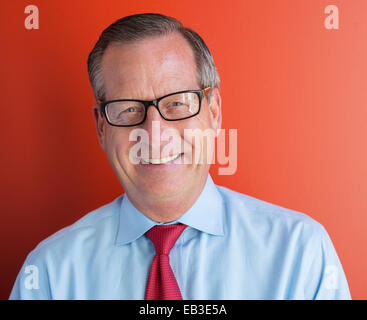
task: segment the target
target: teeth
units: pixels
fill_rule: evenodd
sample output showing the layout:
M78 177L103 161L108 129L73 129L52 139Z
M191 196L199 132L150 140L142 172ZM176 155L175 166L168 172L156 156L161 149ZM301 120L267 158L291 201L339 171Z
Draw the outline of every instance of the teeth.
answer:
M149 164L147 163L154 164L163 164L171 161L176 159L181 155L179 154L176 155L167 157L158 159L141 159L143 163Z

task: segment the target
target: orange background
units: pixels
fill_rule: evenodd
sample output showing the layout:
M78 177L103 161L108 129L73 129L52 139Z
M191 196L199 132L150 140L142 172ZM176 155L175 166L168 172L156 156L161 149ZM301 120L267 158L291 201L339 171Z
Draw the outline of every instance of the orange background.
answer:
M325 226L336 248L348 279L353 299L367 299L367 217L367 145L367 1L363 0L257 0L219 1L207 0L163 1L17 0L0 2L1 68L0 80L1 96L1 182L0 186L2 222L0 226L1 279L0 298L7 299L25 257L41 240L96 208L111 201L123 191L98 143L91 110L93 98L87 75L87 56L103 29L119 18L133 13L156 12L174 16L202 35L212 52L220 74L223 105L223 128L238 128L238 170L234 176L217 176L218 165L211 170L215 182L246 194L308 214ZM324 7L330 4L339 6L340 30L326 30ZM24 8L30 4L38 5L40 30L26 30Z

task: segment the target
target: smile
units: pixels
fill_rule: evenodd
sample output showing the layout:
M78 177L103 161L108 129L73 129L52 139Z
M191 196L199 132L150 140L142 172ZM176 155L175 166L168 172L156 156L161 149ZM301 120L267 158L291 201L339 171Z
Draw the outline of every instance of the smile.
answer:
M182 155L180 154L176 154L178 155L170 156L158 159L145 159L141 158L142 163L147 164L164 164L177 159Z

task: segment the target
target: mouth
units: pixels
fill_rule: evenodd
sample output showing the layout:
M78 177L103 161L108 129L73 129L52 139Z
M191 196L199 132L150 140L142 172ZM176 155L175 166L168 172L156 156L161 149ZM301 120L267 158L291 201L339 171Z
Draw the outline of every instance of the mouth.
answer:
M142 158L140 159L142 164L151 164L155 165L164 164L171 162L177 159L181 156L181 153L175 155L162 158L156 159L144 159Z

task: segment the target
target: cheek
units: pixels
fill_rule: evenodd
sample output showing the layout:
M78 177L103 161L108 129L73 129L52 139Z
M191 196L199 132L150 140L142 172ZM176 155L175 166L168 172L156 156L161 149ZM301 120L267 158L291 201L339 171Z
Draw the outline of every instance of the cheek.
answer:
M128 153L129 148L131 143L133 143L129 141L129 133L122 128L116 128L112 127L112 128L106 131L105 139L106 143L106 148L107 154L110 160L114 162L117 160L120 162L125 161L124 159Z
M211 128L209 118L208 112L206 110L202 110L199 115L196 116L182 121L182 124L180 124L180 130L183 134L185 128L186 129L192 129L190 130L198 129L203 130L203 131L209 128Z
M197 163L199 158L204 157L202 161L206 161L207 155L210 151L214 142L208 144L207 136L214 141L215 132L209 133L206 131L212 129L209 125L207 115L203 114L200 114L200 118L198 114L198 116L194 118L185 120L188 122L182 124L182 127L180 131L181 135L184 145L184 150L186 153L186 157L193 163ZM185 134L185 129L187 130ZM196 161L193 159L197 159Z
M193 119L197 120L197 127L203 130L205 130L209 128L212 128L211 124L210 117L208 109L210 107L206 104L203 104L201 111L198 116L197 116Z

